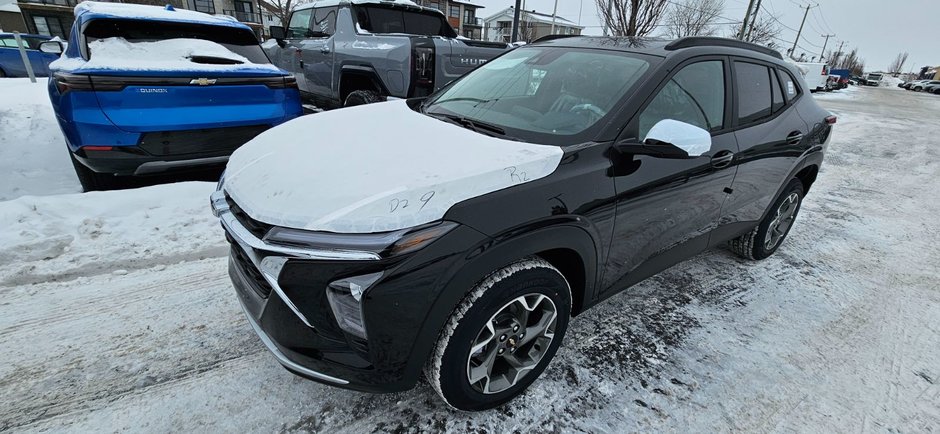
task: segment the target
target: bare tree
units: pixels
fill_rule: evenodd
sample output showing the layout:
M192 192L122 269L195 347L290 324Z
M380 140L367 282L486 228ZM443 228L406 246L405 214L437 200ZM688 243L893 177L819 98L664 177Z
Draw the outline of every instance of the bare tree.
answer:
M665 19L666 33L676 39L689 36L713 36L717 31L714 24L720 16L724 8L724 0L686 0L681 3L674 3Z
M653 31L664 16L669 0L595 0L599 17L612 36L619 36L642 37Z
M752 25L746 33L745 40L759 45L763 45L772 48L779 48L776 42L782 30L778 23L778 21L775 17L767 14L756 17ZM740 30L742 23L738 22L733 24L729 27L730 37L735 38Z
M865 65L864 60L860 59L858 56L857 48L853 48L850 52L840 55L838 63L834 64L830 63L830 65L837 67L837 69L849 69L852 75L861 75L864 71Z
M898 54L894 61L889 65L888 72L890 73L899 74L902 70L909 56L909 52L903 52Z
M273 6L272 14L279 20L282 26L287 27L289 23L288 20L292 11L297 7L303 4L310 2L312 0L261 0L269 5Z

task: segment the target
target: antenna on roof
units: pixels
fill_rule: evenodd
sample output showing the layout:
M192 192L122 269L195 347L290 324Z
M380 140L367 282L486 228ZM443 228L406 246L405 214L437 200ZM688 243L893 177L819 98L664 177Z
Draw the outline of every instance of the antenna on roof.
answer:
M171 4L167 4L165 7L165 10L170 11L175 11L175 9Z

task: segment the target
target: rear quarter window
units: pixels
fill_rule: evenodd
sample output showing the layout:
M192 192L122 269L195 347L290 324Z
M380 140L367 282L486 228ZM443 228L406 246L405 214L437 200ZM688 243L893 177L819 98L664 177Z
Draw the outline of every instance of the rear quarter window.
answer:
M781 83L786 101L789 102L796 98L801 93L797 80L787 71L780 69L778 73Z

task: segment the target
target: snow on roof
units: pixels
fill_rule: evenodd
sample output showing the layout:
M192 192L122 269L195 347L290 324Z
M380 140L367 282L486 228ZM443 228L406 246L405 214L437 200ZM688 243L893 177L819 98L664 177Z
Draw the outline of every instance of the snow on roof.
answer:
M213 25L238 26L246 26L227 16L215 16L195 11L154 6L122 3L111 3L91 1L85 1L78 4L73 10L76 17L86 13L117 18L129 18L168 21L181 21Z
M314 0L313 2L304 4L298 7L297 9L306 9L318 7L332 7L337 6L342 3L361 4L394 4L421 7L413 1L409 0Z
M534 11L536 10L523 10L521 12L525 19L545 24L552 24L552 15ZM555 15L555 24L573 28L584 29L584 27L576 24L569 20L558 15ZM514 7L510 6L491 16L484 19L487 22L496 20L505 15L511 15L514 11Z
M248 59L231 51L222 45L209 40L182 38L143 42L131 42L119 37L112 37L89 42L90 61L79 58L61 58L49 65L53 69L75 69L79 68L136 71L222 71L243 70L247 68L278 72L279 68L270 64L254 64ZM196 63L191 59L198 56L226 59L241 63L233 64L216 64Z
M22 13L21 12L17 4L16 0L0 0L0 12Z

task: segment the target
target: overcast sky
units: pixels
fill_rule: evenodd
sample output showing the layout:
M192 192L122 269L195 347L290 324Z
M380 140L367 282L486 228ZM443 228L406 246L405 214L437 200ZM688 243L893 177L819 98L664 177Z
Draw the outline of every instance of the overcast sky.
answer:
M814 56L818 57L825 41L823 34L836 34L829 41L826 51L845 41L844 52L857 47L869 71L886 69L900 51L908 51L910 55L905 71L923 66L940 64L940 46L937 42L938 0L910 0L887 2L880 0L814 0L811 4L820 4L810 10L796 54L806 53L808 58ZM789 49L792 45L804 11L800 6L808 3L797 0L762 0L762 10L773 13L783 23L780 44ZM558 15L575 22L580 18L586 34L602 34L602 29L597 14L594 0L558 0ZM747 8L748 0L725 0L724 22L741 20ZM486 17L514 4L514 0L472 0L487 8L478 12L478 16ZM555 0L526 0L526 9L550 14ZM721 25L723 30L729 25Z

